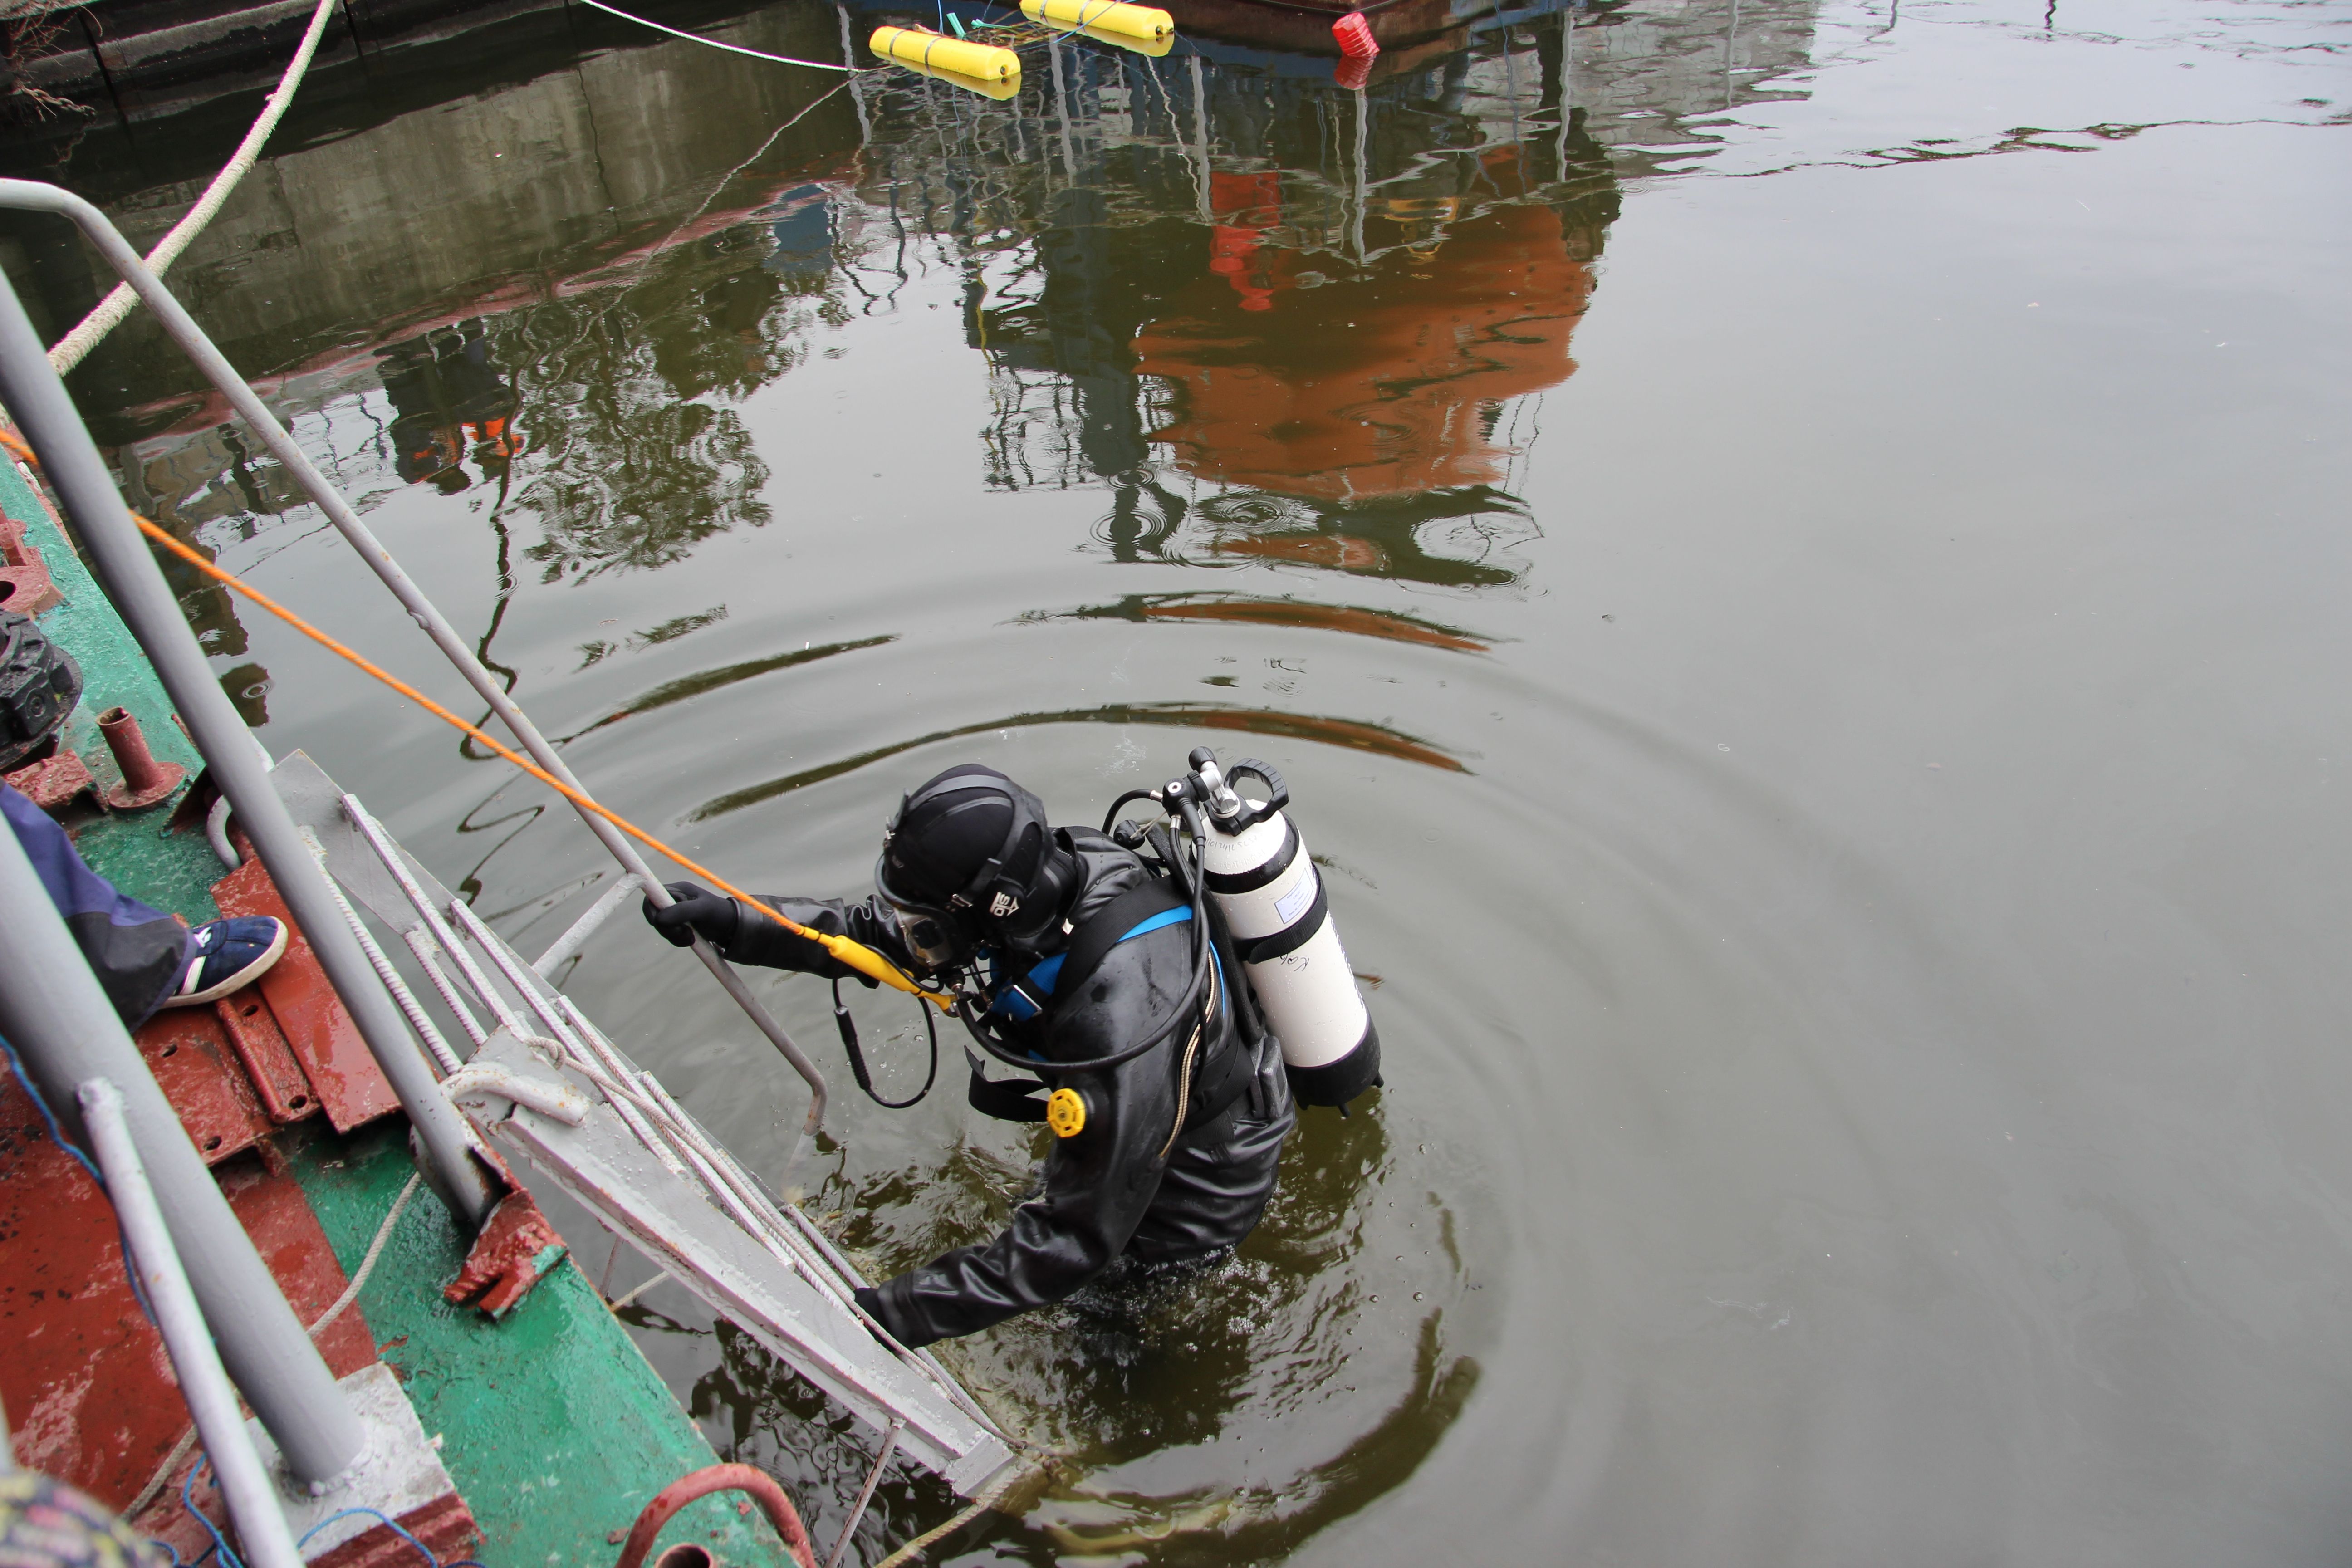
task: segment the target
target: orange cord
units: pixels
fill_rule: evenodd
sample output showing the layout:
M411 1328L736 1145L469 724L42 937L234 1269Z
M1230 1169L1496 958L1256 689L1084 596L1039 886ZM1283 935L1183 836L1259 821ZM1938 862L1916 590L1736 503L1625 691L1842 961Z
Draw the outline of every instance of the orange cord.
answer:
M234 590L366 673L460 731L565 797L576 806L604 820L653 850L783 927L787 931L817 942L836 959L881 982L929 1001L945 1010L952 1005L947 997L917 985L910 977L872 949L850 939L805 928L622 817L375 664L231 573L221 568L148 519L133 511L132 519L149 538L207 576ZM39 461L16 434L0 427L0 446L34 467Z

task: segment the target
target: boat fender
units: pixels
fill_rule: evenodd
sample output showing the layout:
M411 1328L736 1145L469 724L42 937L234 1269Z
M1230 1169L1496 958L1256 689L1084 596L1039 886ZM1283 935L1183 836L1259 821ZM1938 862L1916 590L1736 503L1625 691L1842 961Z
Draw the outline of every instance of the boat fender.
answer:
M1004 79L973 78L950 70L928 67L917 61L900 59L898 63L907 71L997 101L1007 101L1018 96L1023 83L1017 75Z

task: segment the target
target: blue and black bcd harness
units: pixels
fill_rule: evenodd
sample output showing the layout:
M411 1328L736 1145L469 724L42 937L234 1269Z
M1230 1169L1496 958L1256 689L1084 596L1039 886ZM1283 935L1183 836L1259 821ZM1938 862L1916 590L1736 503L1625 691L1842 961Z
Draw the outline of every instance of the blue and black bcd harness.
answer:
M1047 1011L1058 991L1066 994L1083 985L1112 949L1127 942L1193 919L1193 910L1167 882L1154 879L1124 892L1075 931L1066 949L1039 962L1018 977L993 982L988 1016L1016 1024L1030 1023ZM985 1077L980 1058L967 1047L964 1051L971 1071L966 1098L974 1110L997 1120L1041 1123L1045 1119L1044 1081L1026 1079L992 1080ZM1052 1065L1037 1056L1041 1068Z

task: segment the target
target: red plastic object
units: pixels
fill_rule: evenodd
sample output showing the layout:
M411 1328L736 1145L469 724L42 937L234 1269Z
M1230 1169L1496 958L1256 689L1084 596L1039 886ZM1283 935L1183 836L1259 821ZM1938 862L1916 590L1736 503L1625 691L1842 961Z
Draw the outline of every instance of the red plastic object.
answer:
M1370 59L1381 52L1367 20L1361 13L1350 13L1333 24L1332 32L1344 55L1352 59Z
M1343 89L1352 91L1361 89L1368 85L1374 62L1373 58L1369 56L1359 57L1349 56L1342 58L1334 68L1334 82Z
M122 782L106 793L106 805L117 811L139 810L154 805L171 794L186 775L184 766L157 761L149 749L136 717L119 705L98 715L99 727L121 772Z
M641 1568L661 1529L686 1505L715 1491L742 1490L761 1505L801 1568L816 1568L813 1549L796 1509L774 1479L754 1467L740 1464L719 1464L694 1471L666 1487L644 1508L627 1537L615 1568Z

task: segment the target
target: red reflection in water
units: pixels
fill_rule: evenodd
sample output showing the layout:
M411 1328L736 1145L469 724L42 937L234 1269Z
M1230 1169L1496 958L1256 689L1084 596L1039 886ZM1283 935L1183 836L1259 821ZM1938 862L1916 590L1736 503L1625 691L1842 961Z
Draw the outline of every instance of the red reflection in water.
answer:
M1497 482L1512 453L1494 443L1487 424L1503 400L1556 385L1574 372L1569 340L1586 306L1592 279L1559 213L1548 205L1501 205L1454 225L1462 198L1393 196L1376 203L1371 216L1407 241L1373 263L1369 275L1309 289L1298 280L1318 260L1266 243L1281 210L1276 174L1214 176L1211 275L1176 293L1164 315L1138 332L1139 369L1177 386L1181 416L1152 436L1174 447L1179 466L1209 481L1333 501ZM1487 159L1488 176L1506 190L1518 183L1516 151L1503 148ZM1374 562L1318 561L1315 563L1364 569Z

